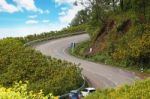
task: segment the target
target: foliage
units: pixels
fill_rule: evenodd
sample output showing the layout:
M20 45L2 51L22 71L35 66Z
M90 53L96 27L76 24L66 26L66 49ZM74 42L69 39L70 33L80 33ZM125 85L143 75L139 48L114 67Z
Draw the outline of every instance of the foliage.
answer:
M87 47L89 47L89 41L84 41L84 42L77 44L73 53L72 54L80 56L84 56L84 53Z
M65 28L61 29L63 30L57 31L45 32L40 34L28 35L27 37L23 38L22 39L23 42L28 42L36 40L48 38L52 37L55 38L59 36L59 37L63 36L62 37L65 35L70 35L70 36L74 33L78 32L82 32L85 31L86 25L87 24L83 24L78 26L73 26Z
M100 30L99 25L94 24L96 25L94 25L90 24L92 25L87 25L86 31L87 31L91 39L91 40L95 40L94 39L96 35L99 31Z
M14 83L16 84L12 86L14 87L7 88L3 87L0 87L0 99L54 99L54 97L50 94L46 96L45 97L42 91L41 91L38 93L33 93L33 91L28 91L27 88L27 84L22 84L21 80L19 83Z
M82 24L86 24L90 18L90 10L86 9L84 10L82 10L77 13L75 17L70 24L70 26L77 26Z
M149 48L150 50L150 28L148 24L147 24L142 27L144 27L144 31L140 33L141 30L137 30L137 28L133 31L128 32L128 34L127 34L119 40L121 42L118 42L118 46L116 46L116 51L113 52L112 55L115 60L130 60L130 64L131 63L139 65L146 65L143 67L149 68L149 62L150 58L149 56L150 52ZM126 50L127 49L129 50Z
M131 85L126 85L118 87L114 89L107 89L103 91L101 90L94 93L84 98L87 99L149 99L150 97L150 79L148 79L143 81L138 81Z
M39 90L43 90L43 92L45 95L51 92L52 93L55 95L60 95L65 93L73 89L75 89L81 86L82 82L82 79L80 75L80 70L76 65L69 63L65 61L59 60L52 58L46 59L48 58L44 56L39 52L34 50L28 47L24 47L22 42L17 39L11 38L6 39L0 40L0 69L1 67L0 74L0 84L7 87L12 86L12 84L16 81L29 81L28 90L33 90L34 92L38 92Z

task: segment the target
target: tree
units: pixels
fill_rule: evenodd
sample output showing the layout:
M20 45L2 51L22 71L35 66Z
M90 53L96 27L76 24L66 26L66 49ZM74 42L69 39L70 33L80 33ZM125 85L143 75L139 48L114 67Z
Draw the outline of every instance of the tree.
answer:
M124 0L120 0L120 6L121 10L124 10Z
M110 9L111 6L110 5L112 1L110 0L86 0L88 1L79 0L77 3L77 0L75 4L78 5L80 4L84 6L91 11L91 17L94 17L90 19L94 19L99 23L105 24L107 16L106 18L106 16L107 12L112 9Z
M137 16L144 17L145 20L150 18L150 13L149 15L150 9L150 0L133 0L132 2L133 10L139 15Z
M87 23L89 21L90 17L89 13L90 15L90 11L87 9L86 9L84 10L79 11L75 17L70 24L70 26L75 26Z

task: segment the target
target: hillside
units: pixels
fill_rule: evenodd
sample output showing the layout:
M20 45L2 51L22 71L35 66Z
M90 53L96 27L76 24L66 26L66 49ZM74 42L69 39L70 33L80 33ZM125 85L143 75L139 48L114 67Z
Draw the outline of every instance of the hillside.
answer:
M87 21L83 22L83 24L87 24L87 28L86 29L90 36L91 36L91 40L77 45L76 50L73 54L93 61L122 67L139 70L144 69L145 72L150 72L149 65L150 67L150 34L149 7L149 3L145 4L143 4L140 0L137 2L133 0L133 1L126 0L126 1L122 0L122 3L120 0L120 5L116 5L115 1L113 4L114 4L111 8L111 5L103 3L101 4L100 5L98 1L95 5L90 5L93 6L92 11L88 10L88 7L85 11L84 9L83 12L88 13L87 12L91 14L81 14L79 11L78 15L83 16L87 18L92 17L92 18ZM77 16L75 19L82 20L82 18ZM144 9L145 6L145 10L141 10L139 9L140 7ZM72 25L78 25L78 23L74 24ZM99 7L102 11L98 10ZM98 8L95 7L96 5ZM143 5L142 7L140 6Z

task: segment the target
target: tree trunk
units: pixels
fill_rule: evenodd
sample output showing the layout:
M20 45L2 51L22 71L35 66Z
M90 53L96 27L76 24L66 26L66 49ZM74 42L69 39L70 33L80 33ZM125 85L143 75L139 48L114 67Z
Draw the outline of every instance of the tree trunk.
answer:
M112 0L113 5L113 9L115 12L115 0Z
M146 4L145 0L143 0L143 12L145 19L146 17Z
M120 4L121 10L124 10L124 1L122 0L120 0Z

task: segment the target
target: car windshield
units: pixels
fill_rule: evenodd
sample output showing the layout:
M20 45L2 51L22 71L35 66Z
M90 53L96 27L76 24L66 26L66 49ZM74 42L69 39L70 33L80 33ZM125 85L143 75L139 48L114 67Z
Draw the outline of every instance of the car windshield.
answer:
M84 92L88 92L88 90L87 89L83 89Z
M96 91L94 90L90 90L91 93Z

